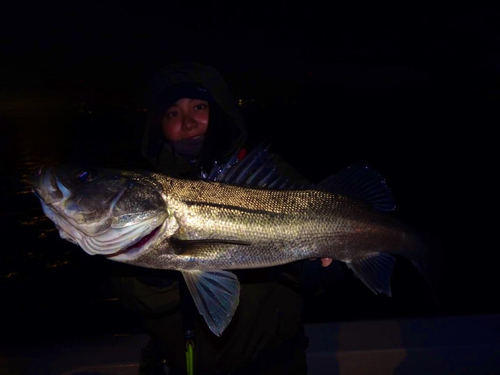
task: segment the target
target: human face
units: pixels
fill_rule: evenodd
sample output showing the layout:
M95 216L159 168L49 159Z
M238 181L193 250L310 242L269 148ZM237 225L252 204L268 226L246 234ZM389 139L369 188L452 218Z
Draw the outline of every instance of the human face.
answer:
M209 103L204 100L198 99L182 98L167 109L162 119L162 129L165 136L169 141L176 141L190 139L198 136L205 135L208 127L209 117Z

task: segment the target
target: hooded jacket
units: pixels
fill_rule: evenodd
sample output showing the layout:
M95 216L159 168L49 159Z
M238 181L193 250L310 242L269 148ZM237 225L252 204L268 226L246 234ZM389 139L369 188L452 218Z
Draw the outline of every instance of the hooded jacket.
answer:
M167 66L151 79L148 86L146 102L147 103L148 117L142 147L142 153L157 169L174 177L195 177L200 168L209 169L214 161L224 161L234 152L243 146L247 140L247 132L245 128L243 117L229 88L220 74L212 67L196 63L175 63ZM172 146L166 139L161 128L161 120L166 110L180 98L201 94L194 89L203 90L202 98L210 102L209 126L198 165L193 166L177 154Z
M243 146L248 139L242 115L228 87L219 73L211 67L195 63L169 64L149 82L148 119L145 131L142 152L155 168L174 177L196 178L201 168L209 168L215 160L222 162ZM301 300L297 291L283 284L276 270L265 269L261 270L240 270L238 276L241 284L240 303L231 323L221 337L213 336L200 315L196 314L196 329L195 364L202 373L211 374L233 373L238 374L304 374L306 370L301 317ZM171 368L185 369L184 346L181 329L182 323L179 300L179 285L171 271L157 270L146 270L132 277L119 277L114 279L114 287L123 304L141 315L144 328L159 344L161 356ZM210 104L209 124L199 163L193 165L178 155L162 133L161 120L167 108L189 91L200 88L207 91ZM288 172L294 169L283 163L284 169Z

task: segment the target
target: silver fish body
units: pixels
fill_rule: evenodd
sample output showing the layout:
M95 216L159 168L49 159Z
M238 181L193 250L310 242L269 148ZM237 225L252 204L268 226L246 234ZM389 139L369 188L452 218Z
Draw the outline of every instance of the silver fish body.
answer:
M152 258L145 253L129 262L153 268L212 270L267 267L315 257L328 257L347 262L366 257L379 252L412 253L419 250L418 240L390 217L375 211L366 205L341 195L315 190L263 190L202 181L177 180L156 174L155 179L162 184L169 213L174 219L176 229L167 242L157 244Z
M407 257L423 271L425 254L424 248L417 237L388 215L375 210L365 203L342 194L317 189L299 190L278 190L243 187L223 183L194 180L180 180L156 173L101 170L94 173L53 167L40 170L33 182L35 192L39 196L45 213L59 228L61 237L77 244L90 254L102 254L112 260L149 268L178 270L182 272L197 306L214 333L220 335L229 323L238 303L239 283L234 274L223 270L269 267L309 258L326 257L345 262L373 292L390 295L390 279L395 260L390 253Z

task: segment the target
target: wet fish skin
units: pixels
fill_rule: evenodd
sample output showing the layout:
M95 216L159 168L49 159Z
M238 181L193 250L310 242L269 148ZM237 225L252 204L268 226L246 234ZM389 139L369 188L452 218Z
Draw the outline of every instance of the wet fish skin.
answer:
M268 267L315 257L330 257L346 263L379 252L406 253L418 250L418 239L408 234L399 223L387 215L376 212L365 205L343 196L322 191L310 190L283 191L246 188L213 182L178 180L160 175L153 176L162 186L169 212L175 217L179 229L171 236L170 241L151 250L157 253L153 256L140 256L129 263L155 268L163 268L209 270Z
M367 203L340 193L326 191L325 187L305 190L273 190L236 186L225 183L175 179L158 173L100 170L90 174L65 168L50 167L40 170L33 182L35 192L40 198L45 213L59 228L61 237L77 244L90 254L102 254L112 260L149 268L178 270L182 272L196 305L214 333L220 335L229 323L238 304L239 284L235 276L226 270L276 266L308 258L327 257L344 262L373 292L391 295L390 280L395 260L390 254L400 255L409 259L425 273L426 249L414 234L388 215L373 209Z

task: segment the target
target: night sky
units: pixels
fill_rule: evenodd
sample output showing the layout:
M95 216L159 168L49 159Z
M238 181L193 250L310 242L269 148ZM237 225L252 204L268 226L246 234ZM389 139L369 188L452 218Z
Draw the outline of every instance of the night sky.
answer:
M430 75L445 74L449 80L460 71L459 83L468 84L495 69L499 37L497 25L498 8L474 9L447 4L428 7L416 5L370 5L354 2L343 2L328 7L310 2L294 5L283 2L262 2L246 1L228 5L218 1L205 2L159 1L138 2L126 1L37 2L29 1L7 5L3 10L2 35L2 79L13 85L47 84L54 80L83 77L116 85L126 77L132 80L143 77L171 60L194 60L212 64L227 74L250 70L262 73L278 66L285 72L299 62L397 64L410 65Z
M460 7L451 2L440 5L369 5L353 2L330 3L328 8L318 2L299 3L242 1L229 5L220 1L157 1L143 2L119 1L62 1L18 2L2 6L0 80L0 109L8 108L9 95L37 92L73 96L93 109L141 105L140 89L143 82L170 61L196 61L212 65L224 75L237 98L255 102L253 107L245 109L251 136L270 139L285 158L311 179L319 180L352 163L363 162L372 165L386 176L398 203L398 215L445 248L443 290L451 312L498 312L496 305L498 281L494 276L496 265L492 260L498 251L494 186L498 167L496 163L498 108L500 101L500 8L474 8ZM88 129L106 142L118 134L115 129Z

